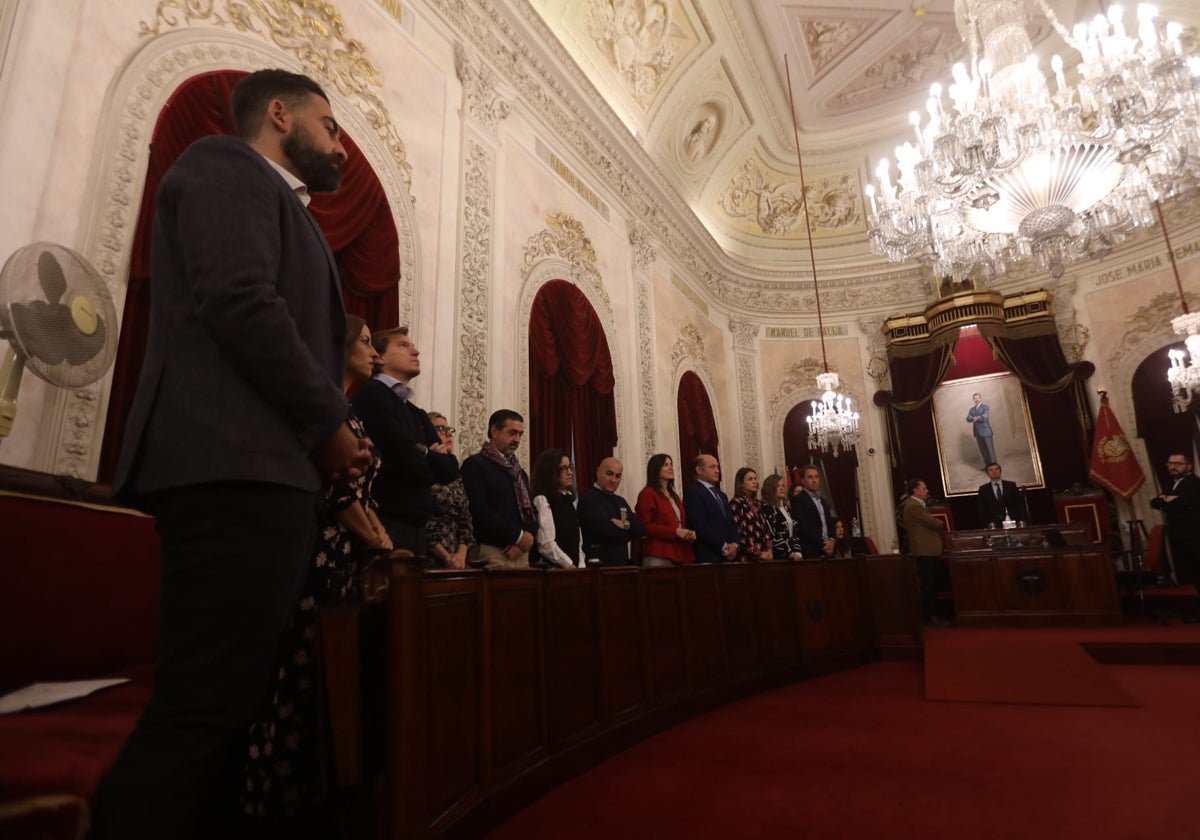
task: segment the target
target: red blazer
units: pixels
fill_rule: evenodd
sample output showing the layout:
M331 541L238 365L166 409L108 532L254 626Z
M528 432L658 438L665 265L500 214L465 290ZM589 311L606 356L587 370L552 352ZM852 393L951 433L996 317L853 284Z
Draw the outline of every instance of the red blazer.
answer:
M679 512L678 522L670 501L655 490L646 486L638 495L635 510L636 515L645 527L646 535L643 547L643 556L653 556L666 558L679 563L690 564L695 560L691 545L679 539L676 534L676 528L686 528L686 517L682 502L676 502Z

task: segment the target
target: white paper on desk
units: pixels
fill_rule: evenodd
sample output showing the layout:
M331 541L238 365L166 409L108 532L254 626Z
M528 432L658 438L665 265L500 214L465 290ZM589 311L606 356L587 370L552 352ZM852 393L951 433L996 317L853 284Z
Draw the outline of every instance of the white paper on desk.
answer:
M39 708L65 701L84 697L105 688L128 682L130 678L112 678L114 679L36 683L0 697L0 714L8 714L25 710Z

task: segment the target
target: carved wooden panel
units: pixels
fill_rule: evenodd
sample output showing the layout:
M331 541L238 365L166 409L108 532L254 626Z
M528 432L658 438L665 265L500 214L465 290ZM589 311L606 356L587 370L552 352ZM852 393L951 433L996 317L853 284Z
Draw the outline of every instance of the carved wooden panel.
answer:
M998 604L1001 609L1008 612L1047 611L1062 611L1066 605L1061 578L1055 559L1052 555L1028 555L1024 556L995 556L994 561L994 576Z
M483 781L482 736L481 732L483 688L482 669L483 664L481 616L483 580L472 578L432 583L426 586L424 597L424 645L429 677L425 684L428 725L426 729L428 813L435 822L458 804L478 797Z
M725 648L725 635L717 573L719 568L714 565L697 565L683 568L686 614L686 632L690 681L693 689L714 683L724 678L728 671L728 658Z
M642 622L640 613L639 570L634 567L603 570L600 575L601 681L603 704L602 709L605 719L610 721L630 712L645 703L647 695L645 680Z
M642 572L642 583L646 636L646 647L650 676L650 691L655 699L668 697L687 690L686 639L682 577L676 569L647 569Z
M798 621L802 650L809 655L820 653L829 649L831 639L825 588L824 564L817 562L801 562L793 565L793 576L795 587Z
M867 607L862 578L860 561L856 558L830 562L824 565L826 574L825 593L830 615L830 644L833 649L838 650L869 642L872 634L871 620Z
M883 658L918 656L922 637L920 608L915 564L911 557L897 554L872 556L863 559L864 573L868 599L874 623L875 639Z
M756 669L760 663L757 634L757 610L753 577L754 566L747 564L722 567L721 580L722 608L725 624L726 643L731 669L739 674Z
M600 713L598 672L599 664L599 618L595 601L599 571L589 570L546 575L546 626L551 629L546 641L547 695L550 741L556 752L565 744L594 732L599 723Z
M1107 552L1103 550L1093 550L1067 553L1060 560L1059 566L1070 608L1075 611L1090 611L1113 612L1118 599L1113 569Z
M796 656L800 650L795 593L792 583L792 564L788 562L758 564L754 565L754 589L757 606L757 632L762 660L766 665L773 665L788 661Z
M488 682L490 696L492 766L496 777L516 771L535 760L545 747L544 713L541 662L542 637L540 572L511 572L489 576L488 592L487 648L490 659Z

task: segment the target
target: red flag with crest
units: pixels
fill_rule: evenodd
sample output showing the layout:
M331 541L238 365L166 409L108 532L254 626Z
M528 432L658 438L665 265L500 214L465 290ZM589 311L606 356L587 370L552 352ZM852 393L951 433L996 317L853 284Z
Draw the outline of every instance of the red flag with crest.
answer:
M1107 395L1101 393L1101 403L1096 424L1089 476L1095 481L1127 501L1144 483L1145 477L1123 432L1121 427L1109 405Z

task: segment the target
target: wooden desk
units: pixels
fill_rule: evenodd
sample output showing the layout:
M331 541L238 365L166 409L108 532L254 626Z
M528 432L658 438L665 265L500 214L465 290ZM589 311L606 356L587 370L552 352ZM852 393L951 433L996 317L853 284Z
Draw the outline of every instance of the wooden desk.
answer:
M946 554L959 626L1090 626L1120 623L1121 614L1111 555L1105 544L1091 544L1085 525L1057 525L1069 545L1057 548L1044 544L1043 528L958 532L950 535L951 550Z

